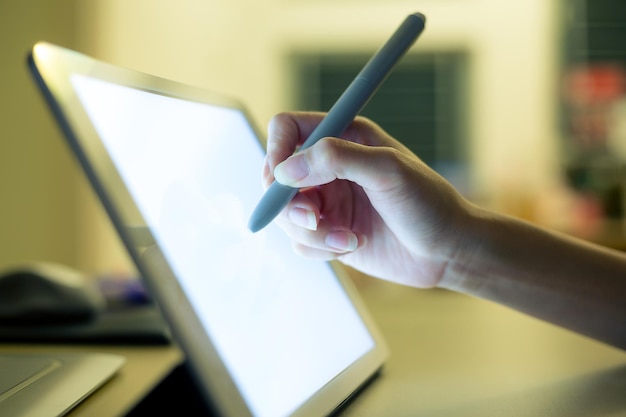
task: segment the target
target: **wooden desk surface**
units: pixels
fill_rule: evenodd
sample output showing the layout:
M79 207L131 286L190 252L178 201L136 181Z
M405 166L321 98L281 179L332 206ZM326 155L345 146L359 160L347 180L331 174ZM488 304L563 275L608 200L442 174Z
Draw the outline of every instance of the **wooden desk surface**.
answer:
M381 376L342 413L342 417L371 417L517 416L578 416L626 416L626 352L605 345L489 302L442 290L419 290L384 284L365 278L360 285L362 294L390 347L391 356Z
M383 417L512 416L516 417L557 416L626 416L626 353L488 302L440 290L416 290L379 282L368 278L356 278L357 283L370 310L389 344L391 356L381 375L343 410L341 417ZM127 362L119 374L70 413L71 417L94 416L123 416L165 377L183 358L175 347L147 347L15 346L0 346L0 351L91 351L116 353L127 357Z

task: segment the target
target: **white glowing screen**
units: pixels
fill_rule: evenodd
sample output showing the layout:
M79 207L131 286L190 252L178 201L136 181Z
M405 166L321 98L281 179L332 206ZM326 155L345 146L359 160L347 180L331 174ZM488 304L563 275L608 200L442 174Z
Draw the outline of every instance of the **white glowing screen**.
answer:
M373 347L373 340L327 263L307 260L294 254L284 233L273 225L255 234L247 230L247 221L263 192L260 179L263 155L253 131L240 110L183 100L109 83L82 75L73 75L72 83L101 140L158 243L253 415L267 417L288 415L320 388Z

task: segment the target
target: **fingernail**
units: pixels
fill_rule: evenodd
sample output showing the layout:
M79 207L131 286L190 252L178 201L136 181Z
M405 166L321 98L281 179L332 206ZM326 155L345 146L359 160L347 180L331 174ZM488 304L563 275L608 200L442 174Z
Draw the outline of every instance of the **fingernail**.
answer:
M315 214L310 210L305 209L300 207L293 207L289 212L289 219L294 223L309 230L317 230L317 222Z
M306 159L304 155L298 154L300 155L295 155L287 159L277 166L274 171L274 176L277 181L285 185L294 185L309 175L309 168Z
M326 236L325 241L326 245L333 249L344 252L348 252L356 250L358 245L358 240L357 236L353 233L349 231L334 231L336 232L331 232Z

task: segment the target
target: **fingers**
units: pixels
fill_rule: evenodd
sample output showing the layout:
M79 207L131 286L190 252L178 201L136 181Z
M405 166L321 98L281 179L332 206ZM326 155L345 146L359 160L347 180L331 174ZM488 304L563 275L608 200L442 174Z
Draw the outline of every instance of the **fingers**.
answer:
M290 222L300 227L313 231L317 230L321 215L319 208L319 201L315 201L316 199L312 198L311 193L306 194L301 192L294 197L285 210L285 215Z
M268 128L267 156L263 177L267 186L275 179L283 184L302 189L276 219L293 241L295 251L305 256L327 260L337 258L361 248L366 242L368 217L374 201L393 201L392 195L405 194L402 187L406 184L407 172L416 161L408 160L416 157L405 147L387 134L377 125L365 118L357 118L342 135L342 139L336 138L324 138L315 145L293 154L325 116L321 113L282 113L273 118ZM354 224L354 220L357 215L361 221L359 225Z
M325 225L323 221L317 230L314 231L298 227L294 227L286 228L287 234L295 241L300 248L309 248L319 252L319 251L336 254L341 254L353 251L357 249L359 245L359 237L353 232L344 228L331 228L330 225Z
M344 254L355 251L360 246L359 241L356 235L349 231L336 231L325 234L323 240L324 244L320 246L312 245L308 242L304 243L301 241L294 241L293 248L296 253L309 258L324 260L333 260Z
M282 227L293 242L293 247L296 252L307 257L327 260L334 259L341 255L355 251L363 242L363 238L359 238L355 233L345 228L340 228L333 226L321 221L316 230L303 227L291 222L290 214L287 214L287 219L281 217Z
M274 174L276 180L283 184L297 188L308 187L326 184L338 179L345 179L356 183L365 189L373 191L381 191L400 185L401 178L400 161L404 156L394 148L366 146L335 138L324 138L314 146L298 153L290 157L276 167Z
M272 118L268 126L267 153L263 174L263 180L266 187L274 180L274 171L276 166L294 153L297 149L309 136L326 115L324 113L306 112L287 112L278 114ZM395 148L403 152L409 152L403 145L391 137L377 125L368 119L358 116L355 120L341 136L346 140L374 147L379 146Z
M266 161L263 173L266 185L270 183L274 180L272 174L277 164L281 162L294 153L297 147L302 144L324 117L323 113L301 113L294 112L290 113L282 113L275 116L271 119L268 126L267 153Z
M309 188L298 193L277 219L281 227L293 241L296 252L306 256L321 259L332 259L343 254L354 251L364 242L364 237L359 237L342 222L338 222L321 216L319 207L325 205L321 202L323 198L316 188Z

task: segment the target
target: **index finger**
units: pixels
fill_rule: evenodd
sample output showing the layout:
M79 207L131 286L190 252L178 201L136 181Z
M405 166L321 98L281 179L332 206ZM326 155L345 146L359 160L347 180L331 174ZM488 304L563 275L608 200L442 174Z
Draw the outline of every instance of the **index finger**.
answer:
M276 115L271 119L268 127L267 150L267 164L271 174L278 164L293 154L296 150L307 138L324 117L324 113L302 112L287 112Z

